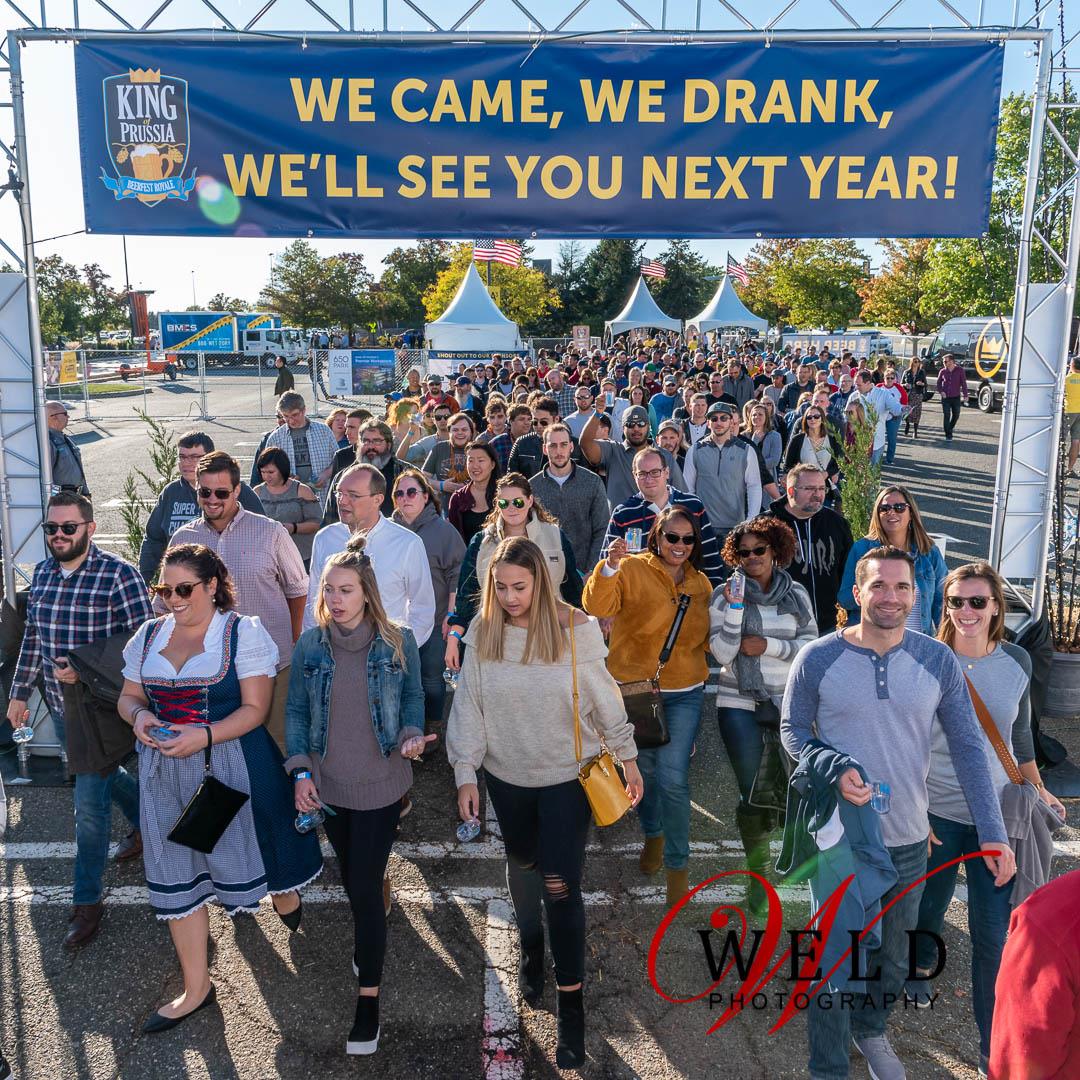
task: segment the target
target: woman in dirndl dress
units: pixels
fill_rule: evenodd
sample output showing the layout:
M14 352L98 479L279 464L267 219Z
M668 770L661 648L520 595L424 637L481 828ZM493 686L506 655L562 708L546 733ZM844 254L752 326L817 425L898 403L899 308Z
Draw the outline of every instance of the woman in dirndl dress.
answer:
M167 920L184 976L184 992L151 1016L144 1029L148 1034L169 1029L216 1000L208 969L208 903L216 900L230 916L239 911L257 911L260 899L269 893L279 916L293 932L299 927L302 907L298 890L321 873L322 861L316 833L299 834L293 826L293 794L279 751L264 725L271 699L278 650L258 618L237 616L229 573L217 554L201 544L170 547L164 558L160 582L154 589L168 607L168 615L144 623L125 648L124 687L117 705L121 716L134 726L139 756L140 814L146 875L151 902L158 919ZM208 745L213 775L222 783L250 795L209 856L167 839L169 832L201 784Z

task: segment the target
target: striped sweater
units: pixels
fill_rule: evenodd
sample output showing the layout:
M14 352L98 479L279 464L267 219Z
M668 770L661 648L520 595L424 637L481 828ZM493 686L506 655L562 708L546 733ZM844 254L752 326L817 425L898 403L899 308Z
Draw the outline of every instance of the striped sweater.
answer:
M764 687L778 708L783 698L791 666L798 652L808 643L818 637L817 625L813 618L800 629L793 614L779 614L775 604L757 607L761 620L761 635L767 642L765 652L758 657ZM710 650L722 666L718 679L717 707L754 710L756 703L753 698L740 693L735 676L733 662L738 652L743 633L744 608L733 608L728 605L721 589L716 589L710 608ZM812 610L808 595L802 585L793 582L793 588L800 592L807 609Z

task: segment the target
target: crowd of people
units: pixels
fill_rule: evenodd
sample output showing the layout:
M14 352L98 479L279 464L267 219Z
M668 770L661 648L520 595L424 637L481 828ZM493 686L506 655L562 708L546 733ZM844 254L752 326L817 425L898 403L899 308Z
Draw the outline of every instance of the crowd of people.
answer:
M1009 921L1046 933L1020 903L1049 877L1050 835L1065 816L1034 766L1027 653L1005 639L1003 583L986 562L948 570L908 487L888 481L876 495L866 536L854 539L838 500L861 424L872 463L894 462L902 435L917 439L931 380L916 358L900 374L889 361L659 339L579 353L574 348L463 368L449 377L411 370L380 416L360 407L312 420L300 393L285 387L247 485L236 460L197 430L178 438L179 478L164 489L149 517L138 568L94 545L94 507L81 469L51 497L44 525L49 555L35 570L7 719L20 727L39 680L75 776L76 862L68 948L84 947L100 931L113 801L131 825L116 858L143 858L152 910L168 926L184 976L183 992L149 1018L147 1033L169 1030L216 1001L207 962L208 904L253 913L266 895L290 932L302 925L302 891L323 869L315 825L324 825L353 914L352 966L358 990L347 1054L375 1053L392 892L386 866L402 817L411 810L412 762L430 760L443 739L464 823L479 823L485 798L498 818L521 946L520 991L528 1006L541 1005L551 952L557 996L557 1065L570 1069L586 1062L584 852L592 814L578 772L602 747L614 755L641 828L640 873L663 874L669 907L688 893L694 764L712 658L717 667L715 721L739 791L733 819L743 847L749 917L764 917L771 839L784 827L784 870L810 877L815 906L850 872L862 898L842 912L854 931L885 907L867 963L882 979L857 983L859 1007L826 1009L818 1001L853 988L835 976L808 1009L811 1077L847 1077L852 1043L879 1080L906 1075L885 1034L894 1002L931 1003L938 964L927 934L907 978L908 931L939 931L965 854L972 953L972 997L982 1071L1001 1079L1051 1074L1078 1046L1039 1033L1037 1008L1005 1005L1023 994L1002 958ZM122 686L111 727L77 700L87 650ZM947 438L954 438L964 373L949 358L936 380ZM187 812L214 779L218 836L194 841ZM71 455L57 414L57 454Z

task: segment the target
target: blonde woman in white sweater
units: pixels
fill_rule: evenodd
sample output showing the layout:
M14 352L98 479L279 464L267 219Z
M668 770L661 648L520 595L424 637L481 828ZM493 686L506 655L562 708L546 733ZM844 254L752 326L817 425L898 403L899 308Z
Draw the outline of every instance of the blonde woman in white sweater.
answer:
M627 790L636 805L644 791L633 736L617 685L604 664L607 652L597 620L557 600L541 549L524 536L502 540L487 567L480 615L469 626L460 680L449 717L446 744L458 787L458 807L463 820L475 820L480 812L476 770L484 768L490 800L498 818L507 854L507 879L522 942L521 989L527 1003L538 1006L543 994L545 962L541 902L545 908L558 992L558 1041L556 1059L559 1068L577 1068L585 1062L583 997L585 917L581 886L585 847L591 813L580 783L574 749L570 626L573 619L583 754L586 760L599 751L598 731L623 763Z

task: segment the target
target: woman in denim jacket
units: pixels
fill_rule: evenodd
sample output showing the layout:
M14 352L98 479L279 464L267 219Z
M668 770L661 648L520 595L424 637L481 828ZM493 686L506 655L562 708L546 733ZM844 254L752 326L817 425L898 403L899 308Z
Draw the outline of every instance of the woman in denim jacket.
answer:
M906 622L907 628L932 636L936 634L942 615L944 581L948 572L944 557L925 529L915 500L906 487L895 484L882 489L875 500L867 536L856 541L849 552L837 600L848 612L848 625L853 625L860 620L860 609L855 603L852 590L855 582L855 568L859 559L869 551L879 546L893 546L907 552L914 558L916 592L914 604Z
M286 711L287 769L294 778L295 807L300 813L326 808L325 830L339 862L354 921L353 971L360 985L354 1023L345 1046L348 1054L374 1054L379 1036L379 994L385 950L389 892L385 872L404 797L412 783L411 763L436 736L424 737L424 702L417 645L411 631L388 620L380 598L372 564L363 551L365 538L355 535L344 551L330 558L324 568L315 607L316 626L303 633L294 648Z

